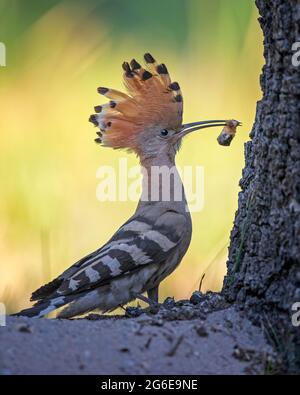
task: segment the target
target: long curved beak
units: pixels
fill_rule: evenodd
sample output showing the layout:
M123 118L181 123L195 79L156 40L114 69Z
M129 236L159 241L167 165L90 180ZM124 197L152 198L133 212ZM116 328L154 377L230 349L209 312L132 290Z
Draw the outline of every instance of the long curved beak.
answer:
M213 127L218 127L225 126L228 124L228 120L207 120L209 121L204 121L194 122L186 124L183 125L180 134L185 135L191 132L201 129ZM240 121L238 125L239 127L240 123Z

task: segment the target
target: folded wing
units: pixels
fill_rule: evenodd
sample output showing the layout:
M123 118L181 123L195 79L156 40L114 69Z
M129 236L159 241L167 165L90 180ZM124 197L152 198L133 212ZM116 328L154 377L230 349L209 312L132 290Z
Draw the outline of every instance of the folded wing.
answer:
M38 300L46 297L50 298L69 295L83 292L109 283L115 278L129 274L134 271L138 270L147 265L154 263L158 265L166 260L181 240L183 232L182 231L186 225L186 220L184 216L174 211L167 211L158 217L155 222L150 221L151 215L143 216L134 216L122 226L104 246L80 260L68 269L57 278L50 283L36 291L32 296L32 300Z

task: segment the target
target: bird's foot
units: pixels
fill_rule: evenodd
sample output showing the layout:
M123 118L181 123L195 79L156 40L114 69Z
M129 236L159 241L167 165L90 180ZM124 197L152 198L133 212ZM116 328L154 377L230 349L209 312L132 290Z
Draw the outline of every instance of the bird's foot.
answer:
M135 295L136 299L142 300L143 301L149 305L149 307L144 310L148 310L150 313L155 314L159 311L160 307L160 305L158 302L154 301L151 299L141 294L137 294Z
M138 317L140 315L144 313L157 314L159 310L161 305L160 304L141 294L135 294L133 295L135 299L138 299L148 304L148 307L147 307L143 309L139 306L137 307L132 307L130 306L125 309L125 315L132 318L134 317Z

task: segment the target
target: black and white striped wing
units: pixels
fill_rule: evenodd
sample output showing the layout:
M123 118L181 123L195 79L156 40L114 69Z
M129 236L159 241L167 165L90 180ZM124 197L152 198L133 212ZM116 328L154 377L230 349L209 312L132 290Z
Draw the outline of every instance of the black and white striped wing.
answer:
M116 277L130 273L152 263L159 264L165 261L169 255L178 245L182 239L183 231L186 225L186 220L184 216L174 211L167 211L160 216L154 223L143 217L134 217L123 225L115 234L108 243L98 250L82 259L71 267L60 276L63 280L57 291L59 295L67 295L71 293L76 293L106 284Z

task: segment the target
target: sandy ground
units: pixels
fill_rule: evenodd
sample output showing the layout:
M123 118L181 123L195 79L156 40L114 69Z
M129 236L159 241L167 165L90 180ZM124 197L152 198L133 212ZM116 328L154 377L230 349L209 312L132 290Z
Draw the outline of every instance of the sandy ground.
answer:
M0 374L153 374L266 374L266 366L277 357L266 341L260 328L254 326L232 307L228 307L219 295L213 294L209 297L202 296L192 303L188 301L173 302L169 299L157 314L142 314L134 318L103 317L94 314L84 319L69 320L41 319L18 317L8 317L6 327L0 327Z

